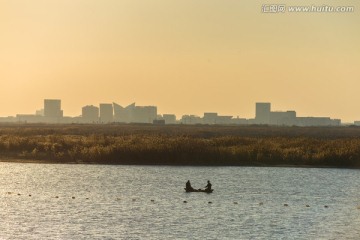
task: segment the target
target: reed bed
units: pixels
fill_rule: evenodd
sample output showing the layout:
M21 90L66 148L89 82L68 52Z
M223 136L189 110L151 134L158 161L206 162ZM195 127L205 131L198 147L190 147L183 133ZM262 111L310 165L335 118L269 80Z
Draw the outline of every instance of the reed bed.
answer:
M38 160L42 162L57 163L121 164L172 165L204 165L227 166L302 166L360 168L360 128L354 127L316 127L310 128L288 127L250 126L209 126L205 125L193 126L184 126L180 125L166 126L116 124L110 125L12 125L0 125L0 159L7 160L15 159L22 160Z

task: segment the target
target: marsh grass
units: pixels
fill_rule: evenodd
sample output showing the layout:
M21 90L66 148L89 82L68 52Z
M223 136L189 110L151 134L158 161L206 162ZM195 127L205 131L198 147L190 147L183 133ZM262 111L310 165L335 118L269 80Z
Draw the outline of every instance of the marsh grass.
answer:
M180 125L166 126L138 125L25 125L0 125L0 159L6 159L41 160L47 162L70 163L125 164L176 165L204 165L265 166L274 165L340 167L356 168L360 167L360 128L353 127L313 128L285 127L250 126L184 126Z

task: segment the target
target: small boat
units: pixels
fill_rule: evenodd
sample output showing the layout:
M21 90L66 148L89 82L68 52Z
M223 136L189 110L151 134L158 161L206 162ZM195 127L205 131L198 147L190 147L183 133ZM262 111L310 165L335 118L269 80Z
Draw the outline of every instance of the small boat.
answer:
M208 190L198 189L188 189L184 188L186 192L199 192L212 193L213 191L213 189Z

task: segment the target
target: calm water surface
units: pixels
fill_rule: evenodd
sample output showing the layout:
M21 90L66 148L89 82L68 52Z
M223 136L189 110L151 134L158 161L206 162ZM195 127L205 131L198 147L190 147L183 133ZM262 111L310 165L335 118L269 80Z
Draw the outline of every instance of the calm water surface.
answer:
M269 168L235 167L166 167L130 166L71 165L0 163L0 239L360 239L360 172L356 170L330 169ZM204 187L208 178L212 183L215 190L212 194L200 193L185 193L183 187L189 178L195 188Z

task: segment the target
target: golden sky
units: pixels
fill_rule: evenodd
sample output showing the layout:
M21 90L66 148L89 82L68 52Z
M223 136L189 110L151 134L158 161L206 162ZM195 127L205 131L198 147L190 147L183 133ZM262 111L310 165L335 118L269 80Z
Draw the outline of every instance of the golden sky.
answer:
M123 106L135 102L139 105L157 105L159 113L175 113L179 119L184 114L194 114L202 116L203 112L216 112L220 114L252 118L255 113L255 102L267 101L272 103L272 110L296 110L299 116L328 116L346 121L360 120L360 2L356 0L328 1L273 0L269 2L302 6L308 5L355 6L354 13L261 13L262 6L270 1L238 0L0 0L0 116L15 115L19 113L33 113L42 107L44 98L62 99L62 107L66 116L81 115L81 107L90 104L97 105L101 102L116 102Z

